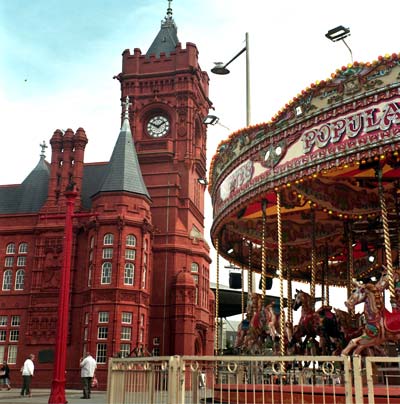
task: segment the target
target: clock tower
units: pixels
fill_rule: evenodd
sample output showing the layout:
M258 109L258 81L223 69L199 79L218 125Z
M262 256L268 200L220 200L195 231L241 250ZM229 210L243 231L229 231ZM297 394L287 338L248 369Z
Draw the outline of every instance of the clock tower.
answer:
M121 85L121 100L128 98L132 104L129 117L131 128L143 178L152 200L152 220L154 228L154 236L152 242L153 265L150 307L148 350L161 355L183 354L188 355L197 354L208 355L213 353L214 323L214 298L209 286L209 247L204 237L204 201L206 169L206 127L203 120L212 104L208 97L209 76L199 67L197 46L188 42L184 48L179 41L169 2L166 16L162 22L160 30L147 52L143 55L140 49L135 48L132 55L128 49L123 52L122 71L117 77Z

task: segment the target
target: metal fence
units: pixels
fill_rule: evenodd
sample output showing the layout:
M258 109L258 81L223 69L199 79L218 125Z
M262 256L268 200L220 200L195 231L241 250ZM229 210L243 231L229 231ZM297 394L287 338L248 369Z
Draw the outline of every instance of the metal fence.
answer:
M174 404L223 403L248 404L252 403L275 404L387 404L400 403L400 357L368 357L364 358L340 356L285 356L281 357L269 356L205 356L173 356L175 357L115 358L110 360L108 378L108 404L150 404L165 403Z

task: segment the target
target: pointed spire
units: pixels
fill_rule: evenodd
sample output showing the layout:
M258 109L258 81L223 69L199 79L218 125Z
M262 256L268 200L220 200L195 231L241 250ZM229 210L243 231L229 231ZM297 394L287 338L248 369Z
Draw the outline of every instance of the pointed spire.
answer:
M129 121L129 108L131 104L128 96L125 102L123 102L124 114L122 126L108 166L104 181L99 192L129 192L141 195L147 197L150 201L150 196L144 182L134 144Z
M156 55L156 57L160 57L160 53L165 53L168 57L171 52L175 51L176 46L179 42L177 35L177 27L173 19L172 15L172 11L171 4L172 0L168 0L168 5L167 12L165 18L161 22L161 28L159 32L146 54L147 58L151 55Z
M44 141L40 144L41 150L40 159L36 166L21 184L20 191L20 202L18 208L18 212L38 212L47 199L49 178L50 178L50 171L48 163L45 160L45 156L44 152L47 147Z

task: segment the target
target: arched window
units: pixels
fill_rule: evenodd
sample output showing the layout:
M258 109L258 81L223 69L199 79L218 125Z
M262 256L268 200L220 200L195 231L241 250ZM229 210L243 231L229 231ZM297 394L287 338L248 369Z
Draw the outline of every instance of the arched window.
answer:
M6 248L6 254L15 254L15 243L9 243Z
M124 284L127 285L133 285L134 281L134 265L131 263L127 263L125 264L124 277Z
M114 237L115 236L111 233L108 233L104 235L104 239L103 244L106 245L113 245Z
M24 288L24 284L25 272L23 269L19 269L16 273L15 284L15 290L23 290Z
M199 266L198 264L193 262L191 265L191 272L196 286L195 293L195 303L198 304L199 296Z
M133 234L129 234L128 236L127 234L126 241L126 246L128 246L132 247L136 246L136 238Z
M101 284L110 284L111 282L112 269L112 265L110 262L106 262L104 263L103 263L102 267Z
M20 243L19 246L18 253L22 254L26 254L28 251L28 244L24 242L25 243Z
M87 286L90 287L91 287L92 283L93 269L93 265L89 265L88 274L88 282Z
M3 276L3 282L2 289L5 290L11 290L12 272L11 270L5 270Z

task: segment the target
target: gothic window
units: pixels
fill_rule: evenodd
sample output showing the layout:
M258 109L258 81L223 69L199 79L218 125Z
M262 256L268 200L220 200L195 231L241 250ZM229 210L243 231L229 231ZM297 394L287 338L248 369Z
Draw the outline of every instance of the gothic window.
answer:
M18 256L17 261L17 266L20 267L25 266L26 264L26 256Z
M129 357L129 355L131 351L131 345L129 344L123 343L121 344L120 345L120 353L122 358Z
M17 269L15 280L15 290L23 290L24 288L24 284L25 272L23 269L19 269L18 271Z
M19 246L18 253L21 254L26 254L28 251L28 244L24 242L25 243L20 243Z
M98 337L96 338L101 339L107 339L108 337L108 327L98 327Z
M9 342L10 341L15 342L19 340L19 330L18 330L12 329L14 330L10 330Z
M134 281L134 265L131 263L127 263L125 264L124 279L124 284L127 285L133 285Z
M196 286L195 293L195 303L198 304L199 286L199 265L196 263L192 263L191 266L191 272Z
M98 322L101 323L108 323L109 321L109 312L99 312Z
M8 348L8 355L7 360L8 364L16 364L17 358L17 352L18 348L17 345L9 345Z
M5 267L12 267L14 262L14 258L13 256L9 256L5 258Z
M89 265L88 276L88 287L91 287L92 282L93 270L93 265Z
M126 241L126 246L133 247L137 246L136 245L136 238L133 234L129 234L128 236L127 234Z
M6 248L6 254L15 254L15 243L9 243Z
M125 252L125 259L130 260L135 260L136 250L130 249L126 249Z
M12 271L10 270L5 270L3 276L3 282L2 289L5 290L11 290L12 275Z
M148 241L149 240L145 239L144 244L143 262L142 279L142 286L141 284L142 289L145 289L146 288L147 276L148 258Z
M113 255L113 248L103 248L102 257L104 259L112 259Z
M131 340L131 335L132 331L131 327L122 327L121 330L121 340Z
M101 283L102 284L109 284L111 283L112 265L112 264L108 262L104 262L102 266Z
M103 244L106 245L113 245L114 237L115 236L111 233L107 233L106 235L105 233Z
M105 343L98 343L96 349L96 360L98 364L105 364L107 360L107 344Z
M131 324L132 322L132 313L130 312L122 312L122 317L121 322L127 324Z

